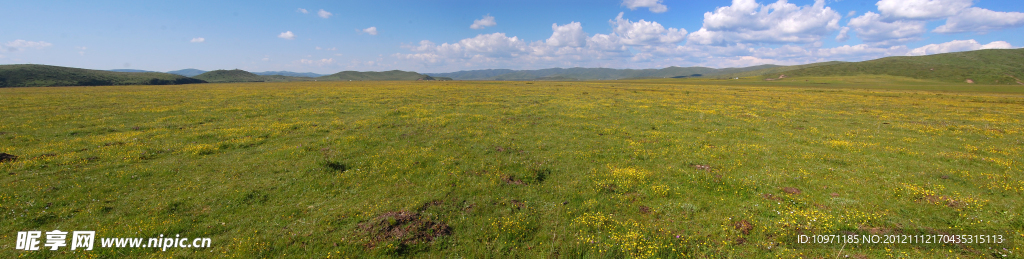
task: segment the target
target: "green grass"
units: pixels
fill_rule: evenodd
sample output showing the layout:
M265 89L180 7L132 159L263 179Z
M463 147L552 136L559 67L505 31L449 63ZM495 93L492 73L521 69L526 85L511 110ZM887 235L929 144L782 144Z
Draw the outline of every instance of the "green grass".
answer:
M74 68L42 65L29 65L0 65L0 88L5 87L71 86L123 85L158 85L203 83L204 81L177 75L153 72L140 73L130 72L117 72Z
M665 80L590 82L299 82L69 88L0 88L0 152L18 155L18 161L0 163L0 241L0 257L241 257L357 258L368 257L569 257L574 258L671 257L903 257L920 258L992 256L994 252L979 248L931 249L794 249L791 237L800 229L831 231L865 229L936 229L953 232L994 228L1014 237L1013 255L1019 255L1024 231L1024 155L1024 113L1020 92L1002 93L860 89L871 82L848 83L841 87L791 86L758 80ZM210 250L101 248L74 255L44 251L26 252L12 250L17 230L96 230L98 237L152 237L162 234L213 238ZM390 226L407 227L412 236L387 235ZM911 80L893 84L894 88L915 87Z

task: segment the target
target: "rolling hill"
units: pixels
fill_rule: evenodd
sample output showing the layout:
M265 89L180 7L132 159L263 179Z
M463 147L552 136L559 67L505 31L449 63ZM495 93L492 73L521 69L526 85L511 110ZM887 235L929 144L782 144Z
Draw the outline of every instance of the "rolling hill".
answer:
M212 83L235 82L261 82L270 81L268 78L258 75L242 70L234 69L236 70L216 70L207 72L199 75L193 76L193 78L200 79Z
M150 72L118 72L75 68L43 65L21 64L19 65L0 65L0 87L22 87L45 86L87 86L110 85L159 85L204 83L205 81L173 74Z
M788 71L764 73L762 78L767 79L778 80L783 74L789 80L802 77L853 76L866 75L887 75L945 82L954 82L987 84L1019 84L1024 85L1024 67L1024 49L991 49L909 57L905 56L884 58L860 62L837 62L815 66L810 66Z

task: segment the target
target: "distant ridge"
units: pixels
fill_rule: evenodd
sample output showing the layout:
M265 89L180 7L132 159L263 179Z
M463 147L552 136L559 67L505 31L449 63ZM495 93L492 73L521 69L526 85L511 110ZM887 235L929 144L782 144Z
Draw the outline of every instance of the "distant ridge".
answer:
M203 83L206 81L172 74L152 72L118 72L65 67L44 65L22 64L20 65L0 65L0 87L22 87L45 86L88 86L111 85L158 85Z
M331 81L329 80L340 81L371 81L394 80L451 80L451 78L444 78L446 77L437 78L427 75L412 72L396 70L391 71L375 72L345 71L317 78L318 80Z
M463 71L447 73L426 73L431 76L449 77L458 80L590 80L605 80L628 79L659 78L713 77L728 74L759 70L770 68L781 67L776 65L762 65L742 68L727 68L719 69L703 67L670 67L659 69L623 69L601 68L555 68L535 70L520 70L498 69Z
M154 72L156 71L151 71L132 69L112 69L106 71L119 72L126 72L139 73Z
M206 81L212 83L237 82L262 82L269 81L265 77L242 70L234 69L236 70L216 70L207 72L193 77L194 78Z
M208 72L206 71L195 69L190 69L184 69L172 71L166 73L180 75L188 77L192 77Z
M264 72L253 72L253 74L266 76L273 75L277 75L295 77L311 77L309 78L325 76L324 74L311 73L311 72L304 73L285 71L268 71Z
M924 56L897 56L859 62L833 62L828 64L808 67L782 72L769 72L762 75L762 79L781 80L789 80L802 77L851 76L866 75L889 75L948 82L990 84L1017 84L1024 85L1021 79L1024 79L1024 49L990 49L971 51L939 54ZM780 79L784 74L786 78Z

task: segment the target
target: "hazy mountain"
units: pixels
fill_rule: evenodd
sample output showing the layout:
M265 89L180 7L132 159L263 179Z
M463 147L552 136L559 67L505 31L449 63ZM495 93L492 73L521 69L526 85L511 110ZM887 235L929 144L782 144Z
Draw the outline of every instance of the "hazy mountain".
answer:
M294 72L286 71L268 71L264 72L253 72L253 74L260 75L268 76L269 75L277 75L295 77L317 77L326 76L323 74L318 74L309 72L305 73Z
M206 71L195 69L181 69L183 70L170 71L166 73L180 75L190 77L196 76L208 72Z
M207 72L199 75L193 76L193 78L200 79L212 83L237 82L262 82L269 81L265 77L242 70L234 69L236 70L216 70Z
M317 78L319 80L326 80L346 81L350 80L355 81L369 81L392 80L438 80L438 79L430 76L412 72L396 70L390 71L374 72L345 71ZM445 77L440 80L446 79Z

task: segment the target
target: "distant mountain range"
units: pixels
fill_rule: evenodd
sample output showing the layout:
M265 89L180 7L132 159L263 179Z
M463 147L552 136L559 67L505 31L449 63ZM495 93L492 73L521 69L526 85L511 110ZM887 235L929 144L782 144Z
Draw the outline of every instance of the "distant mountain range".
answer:
M276 75L292 77L309 77L311 78L325 76L324 74L320 74L308 72L304 73L297 72L283 71L268 71L264 72L249 72L256 75L260 75L267 76ZM196 69L184 69L180 70L170 71L166 73L181 75L183 76L194 77L210 71L200 70ZM138 70L122 69L115 70L111 70L109 71L128 72L151 72L149 71Z
M742 68L727 68L719 69L703 67L671 67L660 69L622 69L600 68L557 68L534 70L517 70L499 69L464 71L448 73L427 73L427 75L434 76L450 77L457 80L546 80L550 79L573 80L606 80L627 79L709 77L781 67L776 65L761 65Z
M309 78L325 76L324 74L310 73L311 72L304 73L285 71L267 71L265 72L253 72L253 74L260 75L268 76L271 75L277 75L295 77L311 77Z
M129 85L133 84L146 85L183 84L213 82L260 82L414 80L555 80L560 81L583 80L604 80L658 78L721 78L754 77L766 80L792 80L803 77L853 76L864 75L889 75L944 82L992 84L1024 84L1024 49L993 49L909 57L890 57L860 62L825 62L791 66L765 65L740 68L672 67L657 69L565 68L525 70L495 69L423 74L397 70L378 72L344 71L329 75L276 71L253 73L241 70L225 70L205 71L194 69L185 69L163 73L130 69L119 69L108 71L41 65L0 65L0 87L49 86Z
M195 69L193 69L189 68L191 69L186 69L171 71L170 71L166 73L190 77L196 76L208 72L206 71Z

